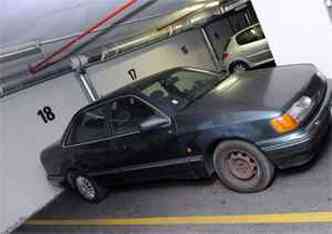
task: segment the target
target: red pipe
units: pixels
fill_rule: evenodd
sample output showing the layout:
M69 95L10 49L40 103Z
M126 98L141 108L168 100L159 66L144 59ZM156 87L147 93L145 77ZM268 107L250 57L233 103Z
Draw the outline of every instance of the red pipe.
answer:
M87 36L89 34L93 32L105 23L113 18L130 7L130 6L134 4L139 0L128 0L126 3L113 10L111 13L89 28L84 32L79 35L75 38L70 41L61 48L53 53L48 57L36 65L31 67L30 68L30 72L34 74L40 71L47 66L51 64L54 64L55 62L51 62L52 59L65 51L75 44L83 38Z

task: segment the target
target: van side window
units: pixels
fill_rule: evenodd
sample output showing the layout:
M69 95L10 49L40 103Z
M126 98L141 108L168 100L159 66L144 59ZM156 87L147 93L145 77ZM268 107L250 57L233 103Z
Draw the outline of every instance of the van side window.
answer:
M245 31L238 35L236 39L238 44L241 45L249 44L250 43L260 40L265 39L265 36L263 32L261 27L258 25Z
M91 110L85 111L87 112L82 113L77 117L68 137L67 142L68 145L72 145L84 143L101 139L105 138L109 136L109 130L107 125L106 127L105 115L103 109L103 107L99 107L99 108Z

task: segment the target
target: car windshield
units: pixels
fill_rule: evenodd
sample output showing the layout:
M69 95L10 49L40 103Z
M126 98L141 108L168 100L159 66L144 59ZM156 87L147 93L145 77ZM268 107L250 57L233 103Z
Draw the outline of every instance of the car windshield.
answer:
M164 106L166 105L171 107L175 111L181 110L196 100L203 96L211 90L222 81L225 79L225 73L221 73L220 75L209 73L189 70L177 70L173 71L167 72L148 82L138 88L141 93L147 98L156 103Z

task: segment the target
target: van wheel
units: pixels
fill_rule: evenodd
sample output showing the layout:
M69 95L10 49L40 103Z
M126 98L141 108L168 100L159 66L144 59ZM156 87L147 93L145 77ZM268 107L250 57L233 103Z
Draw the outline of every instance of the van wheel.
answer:
M239 60L239 62L235 62L230 65L230 73L241 73L245 71L250 69L250 66L244 62L240 62Z
M220 180L229 188L237 192L246 193L258 192L263 190L269 186L274 178L275 168L273 164L268 160L264 154L253 145L243 141L233 140L235 141L226 141L218 145L215 150L213 157L213 162L215 170Z
M80 173L74 173L72 176L74 186L79 195L85 200L92 203L97 203L103 200L106 196L108 192L108 191L105 187L101 186L92 178Z

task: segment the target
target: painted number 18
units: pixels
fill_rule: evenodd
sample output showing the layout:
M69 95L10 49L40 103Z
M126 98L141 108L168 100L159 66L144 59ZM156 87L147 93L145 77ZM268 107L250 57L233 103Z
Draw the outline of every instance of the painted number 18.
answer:
M38 116L40 116L45 124L47 124L47 123L52 121L56 119L56 117L51 107L47 106L37 112Z

